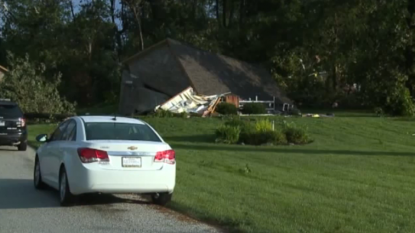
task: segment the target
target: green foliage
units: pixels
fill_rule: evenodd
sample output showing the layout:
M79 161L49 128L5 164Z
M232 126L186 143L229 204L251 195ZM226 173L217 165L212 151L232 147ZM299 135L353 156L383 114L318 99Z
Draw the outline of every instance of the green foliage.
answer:
M247 114L265 114L267 112L265 106L263 104L259 103L248 103L244 104L242 109L242 113Z
M47 81L45 77L46 66L43 64L38 65L29 60L29 56L27 55L23 58L14 57L13 54L9 53L8 58L8 63L10 67L10 72L6 73L4 79L0 85L0 89L3 96L4 97L10 98L18 103L23 111L27 113L67 114L71 114L75 113L75 103L70 103L60 96L57 89L61 81L61 74L53 75L53 81Z
M379 116L383 115L384 113L383 109L380 107L375 107L374 109L374 113Z
M408 88L403 88L398 92L400 93L395 96L395 99L391 98L388 98L388 102L387 103L389 108L391 112L397 115L404 116L414 116L415 112L415 106L409 91Z
M186 118L190 115L189 114L185 112L179 113L174 113L170 111L162 109L158 109L151 115L158 118L168 118L173 117Z
M228 120L223 124L227 126L240 127L242 129L246 127L249 123L249 121L245 120L240 119L242 118L233 117L229 120Z
M234 143L238 142L250 145L264 145L268 144L273 145L285 145L288 143L300 144L304 144L312 142L312 140L310 140L306 129L297 126L293 123L282 122L282 123L274 125L274 130L270 119L260 119L256 121L252 122L247 120L243 120L236 118L232 118L223 125L219 127L217 132L222 132L231 128L237 128L239 133L238 138ZM220 136L218 141L223 141L224 136ZM226 143L230 143L230 140L226 140ZM236 133L235 130L231 132Z
M157 109L154 113L153 116L156 117L160 118L167 117L172 117L175 115L170 111L169 111L161 109Z
M299 144L306 144L312 142L307 132L307 128L297 126L294 122L289 122L283 121L283 132L285 135L286 139L288 143Z
M241 134L241 141L246 144L255 145L261 145L266 144L279 145L286 144L286 139L284 134L278 129L273 130L272 123L267 119L261 119L246 127Z
M415 92L415 39L413 27L415 12L412 1L342 1L338 0L300 1L265 0L257 1L152 1L148 0L130 1L84 1L73 10L72 0L64 4L59 2L16 0L3 0L0 9L1 24L0 63L5 61L6 50L10 50L18 57L24 57L27 52L33 62L46 64L44 75L48 81L54 82L53 75L60 71L62 75L61 95L86 106L100 102L117 103L120 87L121 68L119 62L167 37L184 41L206 50L255 63L262 62L271 70L280 87L300 107L330 107L335 100L341 108L382 107L386 113L412 116L415 110L411 99ZM252 114L265 113L264 109L249 110L249 104L243 113ZM274 84L257 83L264 88ZM234 110L224 110L226 114L235 114ZM242 79L239 87L245 88ZM200 64L206 69L212 69L204 64ZM359 88L351 88L355 83ZM122 4L121 9L114 5ZM286 38L279 35L291 35Z
M221 126L215 131L216 137L216 141L219 142L230 144L238 143L240 134L241 131L239 127L229 126L223 125L225 126Z
M222 102L221 101L216 107L215 111L220 114L225 115L235 115L237 114L237 110L236 106L230 103Z
M285 136L285 134L278 130L276 131L269 130L267 131L257 131L252 129L254 128L247 128L242 134L241 132L240 141L242 142L249 145L264 145L268 144L275 145L283 145L287 143Z
M268 132L273 130L272 123L267 119L262 119L255 122L255 131L258 132Z

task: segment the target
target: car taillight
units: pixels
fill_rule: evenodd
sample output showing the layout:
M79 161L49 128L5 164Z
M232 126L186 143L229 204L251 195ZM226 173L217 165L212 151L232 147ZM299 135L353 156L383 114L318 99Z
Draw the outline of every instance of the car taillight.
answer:
M160 151L156 153L154 160L156 162L164 162L168 164L175 164L175 151L173 150L168 150L164 151Z
M23 118L19 118L18 126L21 127L25 127L26 123L26 120Z
M103 161L109 161L109 157L106 151L99 150L90 148L79 148L78 150L78 154L80 158L83 163L89 163Z

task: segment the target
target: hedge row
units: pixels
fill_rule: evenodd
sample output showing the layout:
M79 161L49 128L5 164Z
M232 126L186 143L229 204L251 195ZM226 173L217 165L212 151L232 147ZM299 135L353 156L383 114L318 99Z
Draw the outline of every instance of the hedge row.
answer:
M275 145L298 144L306 144L312 142L307 132L306 128L300 127L296 125L292 122L288 123L284 121L278 123L273 126L271 121L265 119L254 122L238 119L231 119L223 125L216 129L216 141L221 143L234 144L238 143L252 145L261 145L268 144Z

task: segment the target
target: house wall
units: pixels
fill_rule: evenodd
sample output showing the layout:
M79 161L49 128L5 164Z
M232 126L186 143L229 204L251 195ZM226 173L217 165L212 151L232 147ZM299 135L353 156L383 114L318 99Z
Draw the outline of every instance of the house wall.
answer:
M156 106L161 104L190 86L190 83L188 79L185 75L176 58L174 57L166 44L147 53L146 55L140 56L128 63L128 69L130 70L123 73L120 96L119 112L124 115L128 115L135 112L140 113L153 110Z

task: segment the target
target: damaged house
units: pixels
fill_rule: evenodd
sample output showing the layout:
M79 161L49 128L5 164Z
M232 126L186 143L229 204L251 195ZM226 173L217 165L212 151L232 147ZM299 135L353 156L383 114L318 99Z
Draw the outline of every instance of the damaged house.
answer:
M274 100L279 105L292 102L279 90L276 82L267 70L259 66L243 62L232 58L198 49L178 41L170 39L166 39L131 57L124 61L125 69L122 76L121 91L119 109L120 113L126 115L147 113L153 111L158 107L170 109L176 106L172 101L179 104L180 100L190 102L194 111L200 111L203 104L207 108L212 105L212 101L217 103L220 97L231 94L241 99L257 98L261 100Z

